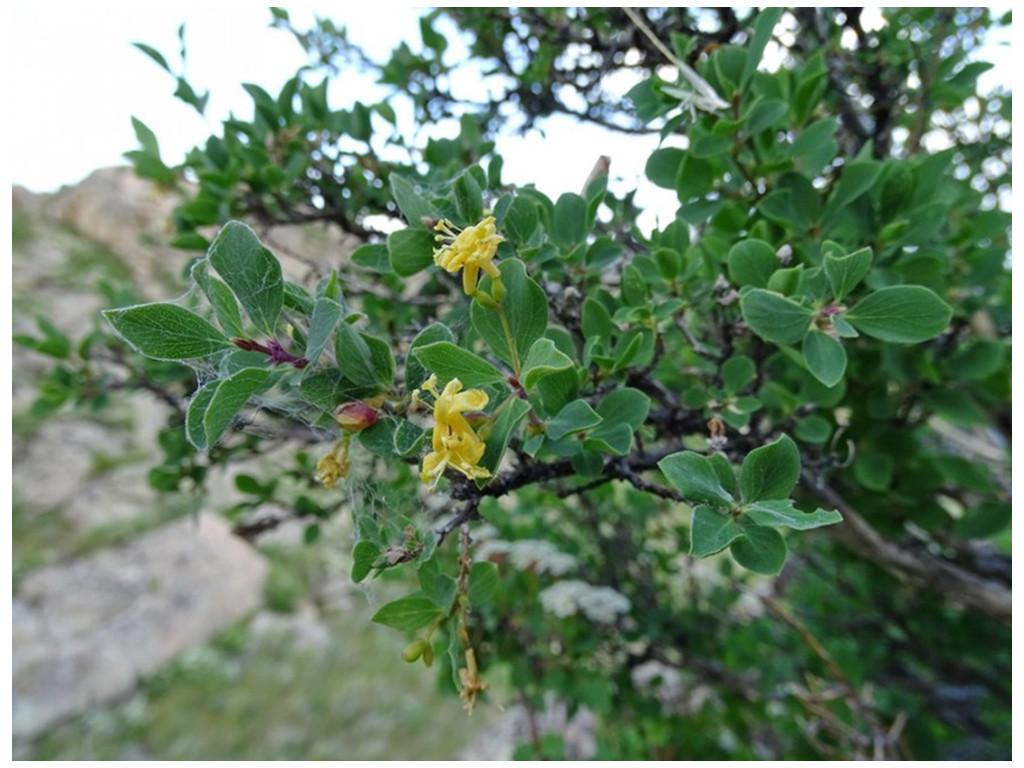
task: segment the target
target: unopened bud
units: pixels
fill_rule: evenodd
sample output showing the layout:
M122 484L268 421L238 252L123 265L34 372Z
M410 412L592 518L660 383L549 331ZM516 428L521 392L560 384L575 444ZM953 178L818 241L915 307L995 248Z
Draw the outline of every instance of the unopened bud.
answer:
M491 292L494 299L498 304L502 303L505 296L505 289L500 277L495 277L492 281Z
M422 653L422 657L423 662L426 667L431 667L434 659L434 654L433 647L425 640L426 646Z
M433 652L429 642L423 638L419 638L407 646L402 653L403 660L409 663L413 663L430 651L432 661Z
M343 429L352 432L362 431L376 423L379 418L379 412L367 403L360 401L353 401L342 405L334 410L334 418Z
M495 309L498 307L498 303L492 295L483 290L477 289L473 295L477 302L482 306L489 309Z

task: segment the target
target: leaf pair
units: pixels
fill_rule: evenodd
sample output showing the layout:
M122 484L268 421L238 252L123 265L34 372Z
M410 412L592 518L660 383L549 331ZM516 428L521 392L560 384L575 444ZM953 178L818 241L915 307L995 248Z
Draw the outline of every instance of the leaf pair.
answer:
M689 451L673 454L661 460L659 466L668 480L694 506L690 555L706 558L731 546L734 557L745 567L758 573L775 574L781 570L787 555L785 542L775 529L783 526L796 530L806 530L842 521L840 513L818 509L811 513L800 512L789 497L799 478L801 462L797 446L788 436L784 435L774 442L753 451L743 460L738 486L733 468L725 457L719 454L708 457Z

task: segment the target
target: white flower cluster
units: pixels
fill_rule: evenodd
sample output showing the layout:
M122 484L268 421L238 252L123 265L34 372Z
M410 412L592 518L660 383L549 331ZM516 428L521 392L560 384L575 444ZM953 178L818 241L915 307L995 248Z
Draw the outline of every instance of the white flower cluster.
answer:
M512 566L519 570L533 570L537 573L561 576L577 566L576 558L559 550L550 542L543 540L523 540L512 542L494 539L482 542L477 551L477 560L487 560L493 555L499 554L507 556Z
M578 580L559 581L540 592L539 597L544 609L561 618L580 613L596 623L609 624L614 623L618 615L626 613L630 610L631 604L627 597L609 587L597 587Z

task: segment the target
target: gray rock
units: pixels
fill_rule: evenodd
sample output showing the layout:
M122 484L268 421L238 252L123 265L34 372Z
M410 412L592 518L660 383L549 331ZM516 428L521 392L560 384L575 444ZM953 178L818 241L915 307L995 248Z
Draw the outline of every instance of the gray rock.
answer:
M131 693L140 677L154 672L187 647L209 640L217 631L245 617L260 605L267 564L257 552L232 535L227 524L216 516L202 515L197 521L181 520L144 535L123 547L108 549L73 563L44 568L23 578L13 603L13 733L16 738L32 738L51 725L90 706L112 701Z

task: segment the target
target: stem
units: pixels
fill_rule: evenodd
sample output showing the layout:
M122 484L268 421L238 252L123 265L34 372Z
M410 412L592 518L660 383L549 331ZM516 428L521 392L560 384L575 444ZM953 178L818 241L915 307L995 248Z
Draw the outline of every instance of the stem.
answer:
M509 350L514 373L517 379L521 376L521 367L514 338L502 305L499 304L495 307L499 317Z

